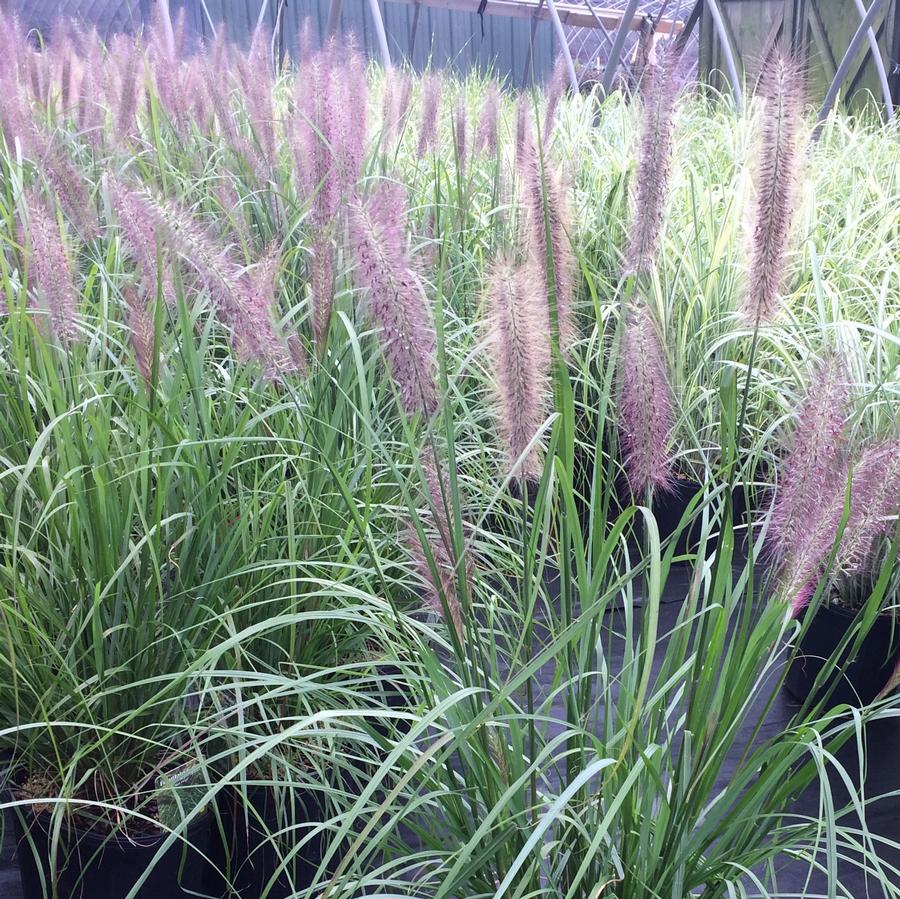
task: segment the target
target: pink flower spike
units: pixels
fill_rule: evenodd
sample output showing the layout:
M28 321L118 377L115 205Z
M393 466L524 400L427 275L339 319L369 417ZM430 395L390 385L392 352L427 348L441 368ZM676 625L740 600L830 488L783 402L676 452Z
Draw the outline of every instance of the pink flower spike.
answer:
M429 72L422 80L420 129L417 154L420 159L436 148L440 104L443 87L443 80L440 74L435 72Z
M63 235L55 216L40 196L32 191L23 198L27 219L27 234L25 239L29 248L29 284L35 306L48 312L51 331L64 346L71 343L77 338L76 305L76 292L73 272L65 246Z
M797 618L810 603L815 593L816 585L815 580L808 580L793 596L790 602L791 618Z
M539 270L530 264L517 269L507 262L501 261L493 267L488 284L486 302L489 319L489 351L496 388L497 419L510 471L520 464L521 476L536 481L541 477L542 465L540 446L530 446L545 419L549 397L550 342L546 302Z
M625 469L632 493L640 499L647 490L666 492L673 486L669 442L674 422L674 398L669 382L665 357L657 327L646 305L640 302L628 312L623 331L619 375L620 392L619 409L619 428Z
M404 227L406 211L402 187L382 184L368 201L356 201L349 209L350 240L356 259L356 277L358 285L366 291L370 313L380 326L380 336L385 355L402 404L407 413L421 412L428 419L435 413L438 403L434 354L436 337L422 286L409 257Z
M750 325L769 322L776 314L785 279L787 256L797 196L797 186L802 154L801 138L802 82L797 62L791 57L777 51L770 59L762 75L760 89L764 104L755 175L756 198L753 211L753 231L750 249L749 278L741 310L744 321Z

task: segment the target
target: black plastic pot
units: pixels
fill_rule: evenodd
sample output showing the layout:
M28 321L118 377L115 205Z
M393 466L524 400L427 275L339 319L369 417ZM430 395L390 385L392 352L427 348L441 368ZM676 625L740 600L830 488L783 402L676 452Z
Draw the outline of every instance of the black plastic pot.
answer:
M74 822L64 821L60 830L55 869L51 870L52 819L49 813L32 813L26 806L19 806L14 817L18 861L24 899L124 899L149 868L167 834L130 835L130 839L120 835L80 829ZM209 879L208 864L203 856L209 853L213 815L208 813L200 816L189 826L186 835L189 845L182 840L175 841L155 863L136 895L142 899L174 899L209 896L204 890Z
M687 479L676 479L671 490L654 498L652 510L655 516L661 542L668 540L676 531L690 503L703 488L699 482ZM676 541L675 552L676 558L697 552L702 528L702 516L698 513L679 534ZM743 484L737 484L732 491L732 513L734 526L743 530L746 524L747 507L747 497ZM644 521L643 516L637 515L635 521L635 549L643 546ZM760 497L759 493L751 492L750 499L750 511L757 509Z
M655 516L661 542L666 541L675 533L688 506L702 487L699 483L691 480L676 479L671 491L655 498L652 510ZM680 556L696 551L701 527L700 523L695 517L680 533L676 542L675 556ZM638 516L637 528L643 543L643 516Z
M213 859L222 874L214 875L211 891L229 899L284 899L311 885L327 846L326 834L319 834L294 853L295 845L306 834L302 824L317 824L325 820L325 806L322 792L297 788L291 790L262 784L249 784L244 788L223 789L219 794L220 833L217 823Z
M787 672L784 686L788 693L800 703L810 699L817 703L833 685L828 703L831 707L844 703L854 706L866 705L874 700L887 683L900 657L900 630L891 616L878 617L864 639L857 653L850 659L850 653L855 642L852 638L833 666L816 695L812 695L816 679L851 627L856 616L855 612L836 605L823 605L817 609L802 636L798 651Z

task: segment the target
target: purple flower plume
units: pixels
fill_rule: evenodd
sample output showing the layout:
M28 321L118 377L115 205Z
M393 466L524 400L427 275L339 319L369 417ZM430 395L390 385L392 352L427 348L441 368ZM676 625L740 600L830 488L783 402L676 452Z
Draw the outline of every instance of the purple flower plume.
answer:
M797 412L792 438L792 446L784 462L781 481L773 506L770 528L776 558L784 564L789 557L794 557L794 568L803 544L813 542L806 537L813 522L823 522L819 542L827 545L826 553L833 543L847 479L845 423L850 404L849 376L844 359L838 353L829 353L818 362L813 370L807 390ZM801 575L795 573L792 577L796 581Z
M385 72L384 79L383 112L383 146L390 151L401 132L406 119L412 91L412 79L408 73L392 69Z
M324 232L319 232L313 240L312 255L310 261L310 281L313 322L313 334L320 357L324 354L331 322L335 286L334 253L331 241L324 236Z
M104 132L103 121L106 100L103 74L104 50L96 28L79 34L79 50L82 61L82 75L79 86L79 93L76 114L76 121L81 136L92 145L97 146L102 142Z
M340 45L332 38L321 51L307 53L301 63L295 87L296 115L293 125L292 140L298 187L311 203L311 219L315 234L310 269L313 331L319 355L324 352L332 311L334 289L333 232L344 203L353 195L364 164L367 130L367 88L364 59L354 44L348 41Z
M23 86L12 69L0 69L0 120L8 145L18 138L25 153L33 159L46 181L56 193L70 223L74 225L83 240L88 241L99 233L98 217L92 205L85 180L67 155L60 142L56 140L35 120Z
M457 164L460 177L464 177L466 168L467 156L467 111L465 103L465 97L461 95L457 100L454 112L453 125L454 146Z
M858 575L871 569L877 560L874 551L877 541L893 529L900 510L900 439L895 437L868 447L853 470L850 513L837 556L838 569L846 574Z
M770 527L774 558L779 567L783 594L789 599L796 614L812 594L821 575L822 564L833 549L843 512L849 471L846 431L846 421L851 401L849 375L844 359L837 352L830 352L821 358L814 368L804 397L796 414L791 448L783 464L781 482L773 504Z
M235 288L240 308L233 331L236 349L245 359L262 362L265 377L277 379L285 374L294 372L296 368L285 341L280 338L275 327L274 317L277 306L277 274L280 261L280 249L273 243L247 274L237 279Z
M405 199L400 185L382 183L368 201L356 201L350 205L349 226L350 239L357 263L355 273L358 285L366 291L371 314L380 326L380 337L393 379L397 386L402 404L409 414L419 411L429 418L437 408L434 356L436 337L421 283L409 256L404 225L406 218Z
M817 584L815 578L809 580L804 584L790 596L789 601L792 618L797 618L804 609L809 606L815 593Z
M422 78L420 128L417 150L418 159L424 157L428 152L433 151L436 147L441 96L443 88L443 78L438 72L429 72Z
M486 298L489 332L488 348L496 386L497 418L509 469L520 465L521 476L536 480L540 478L542 467L540 449L537 444L528 449L546 416L549 392L550 347L546 301L541 285L541 272L531 263L517 269L505 260L495 265L489 279Z
M642 96L642 120L637 169L631 197L631 215L625 253L625 267L628 272L640 274L649 270L654 264L662 231L665 205L669 187L676 104L680 86L675 70L678 62L678 55L670 50L659 65L646 75L646 84Z
M270 167L275 165L277 156L273 102L273 91L274 85L270 52L271 35L262 25L255 29L246 60L246 66L242 73L242 85L248 117L257 143L266 162Z
M543 131L543 141L546 143L552 131L555 121L556 113L567 88L568 76L565 60L561 52L557 57L551 75L547 91L547 98Z
M252 360L261 363L265 376L276 379L297 370L285 344L277 334L273 317L275 304L274 275L277 269L277 257L271 250L249 274L230 259L226 250L218 245L210 234L188 213L171 204L161 205L147 195L113 184L112 195L118 197L117 210L121 218L123 208L139 212L143 231L133 224L131 238L122 226L135 259L142 258L138 265L142 278L146 280L150 260L151 234L154 242L160 237L193 268L214 302L217 317L230 330L235 350L241 360Z
M61 112L64 117L68 117L72 111L72 102L77 90L77 86L75 82L76 69L78 65L77 55L70 36L68 24L60 22L54 36L54 43L57 48L59 68L58 81Z
M76 291L71 267L58 221L51 210L39 195L31 191L23 197L27 218L27 241L29 245L29 285L35 307L48 313L51 331L64 346L69 344L77 337L76 311Z
M801 143L802 82L797 63L789 56L777 52L772 54L762 74L759 88L764 101L756 165L756 196L754 205L748 282L742 305L742 318L751 325L767 322L775 316L784 282L790 234L796 199L796 189L802 152Z
M143 61L141 49L136 43L133 37L124 34L114 35L110 48L111 59L115 61L114 69L110 74L114 106L115 136L121 141L133 136L136 130L136 118Z
M137 269L144 295L150 297L156 296L160 270L158 255L158 248L164 237L159 227L159 218L155 213L151 200L143 193L116 182L111 182L111 196L126 251ZM164 264L162 268L161 293L169 307L175 306L175 293L168 267Z
M317 227L325 227L334 219L344 200L351 195L360 175L365 154L367 93L364 59L351 42L340 46L332 38L323 49L311 55L301 63L298 73L295 95L297 113L294 124L292 143L299 186L303 194L311 199L313 223Z
M516 119L515 152L516 168L521 171L527 161L526 157L534 152L534 142L531 116L532 112L527 94L521 94L516 101Z
M666 361L658 329L646 305L640 301L630 309L623 329L619 376L619 429L625 469L632 493L639 498L649 489L666 492L673 485L669 444L675 416L673 394L668 377Z
M500 90L498 84L492 81L486 91L475 138L475 152L484 152L490 155L496 155L498 140L498 121L500 102Z
M453 560L440 539L426 533L427 553L415 528L411 523L407 523L405 529L405 542L409 550L416 571L424 587L424 600L438 615L443 615L445 602L449 611L452 623L460 639L463 634L463 625L461 607L457 594Z
M526 232L529 256L538 267L545 287L544 294L549 305L551 286L554 290L560 346L566 353L577 336L574 309L577 265L570 238L571 226L568 209L566 186L561 176L553 170L547 159L541 160L527 130L520 153L520 171L522 198L526 213Z
M133 285L129 285L124 290L127 314L127 320L130 331L130 337L138 370L146 382L151 382L153 369L153 356L155 349L155 329L152 315L144 297Z

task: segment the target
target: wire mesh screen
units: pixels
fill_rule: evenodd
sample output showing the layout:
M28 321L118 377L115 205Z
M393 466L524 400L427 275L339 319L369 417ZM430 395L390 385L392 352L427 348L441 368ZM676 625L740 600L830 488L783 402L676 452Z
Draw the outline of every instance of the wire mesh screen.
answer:
M473 2L472 11L431 8L422 8L416 34L412 26L415 10L413 5L382 0L380 4L393 60L406 60L418 71L430 66L453 69L463 74L472 69L491 70L499 78L515 85L548 78L556 51L551 24L542 21L532 34L531 20L477 15L477 2ZM11 0L11 5L26 27L50 35L53 21L60 16L73 19L107 37L120 30L135 30L150 19L155 0ZM274 28L279 8L278 0L168 0L172 12L184 11L189 46L211 37L215 28L224 23L230 39L244 45L258 22ZM331 0L290 0L282 12L285 50L292 51L301 22L308 19L321 37L327 31ZM370 56L378 57L377 41L368 4L360 0L347 0L342 7L339 27L344 34L353 34Z
M415 6L382 0L381 8L393 58L407 60L419 71L429 65L465 72L473 68L490 69L513 85L546 80L559 51L550 22L477 15L478 2L473 0L473 11L423 8L414 29ZM25 25L49 35L56 19L64 16L96 29L104 37L121 30L136 30L150 18L155 0L10 0ZM258 21L274 27L279 0L169 0L171 9L185 12L189 43L208 38L219 24L225 22L230 39L245 44ZM595 27L566 27L567 40L582 81L590 82L602 74L617 43L615 31L596 17ZM649 24L651 17L685 18L696 0L599 0L605 12L617 9L631 17L643 15ZM283 11L286 49L290 50L301 21L308 18L322 35L329 19L330 0L292 0ZM359 0L343 3L340 26L343 32L355 34L369 55L377 55L376 40L368 5ZM628 61L634 57L641 32L628 29L619 54L624 76L628 77ZM696 63L696 40L694 36L685 55ZM599 7L597 0L578 0L589 11ZM536 0L536 10L544 0Z
M136 30L150 13L151 0L12 0L11 7L26 27L50 34L55 21L61 17L74 20L88 27L95 27L102 36L125 30Z
M695 6L696 0L646 0L636 3L624 0L580 0L586 9L594 14L594 27L567 27L568 43L582 81L590 82L601 77L609 63L611 54L616 51L616 30L605 26L596 9L602 6L604 11L615 10L631 16L642 16L645 21L645 30L629 30L618 54L623 78L629 77L630 65L637 56L643 33L645 39L643 43L651 55L655 54L656 42L668 36L660 33L653 34L653 22L665 18L683 22ZM687 42L683 57L685 66L688 72L696 71L698 55L698 42L696 28Z

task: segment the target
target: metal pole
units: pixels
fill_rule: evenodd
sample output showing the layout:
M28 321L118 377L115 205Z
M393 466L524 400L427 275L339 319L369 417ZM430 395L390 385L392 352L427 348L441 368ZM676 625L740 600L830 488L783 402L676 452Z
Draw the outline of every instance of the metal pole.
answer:
M546 0L549 12L564 59L567 68L572 91L577 94L579 90L578 81L566 35L557 11L554 0Z
M734 94L736 105L743 106L743 100L740 82L733 52L724 22L716 0L704 0L707 4L720 40L727 70Z
M413 17L410 28L409 45L409 60L412 61L416 40L417 33L421 10L421 2L417 1L415 5Z
M637 8L638 0L628 0L628 4L623 12L607 62L601 84L604 96L610 93L614 76L620 61L624 44L630 30L630 26Z
M161 20L168 51L170 55L174 55L175 47L175 41L173 28L170 11L169 0L158 0L161 11Z
M378 0L369 0L369 5L379 45L383 66L386 70L392 67L391 59L383 20Z
M883 5L883 0L874 0L859 27L851 40L838 68L837 72L827 92L817 118L818 123L813 133L813 137L817 139L821 131L821 127L833 107L841 85L849 73L853 60L866 37L866 33Z
M886 106L888 120L892 121L894 117L894 110L887 75L874 31L870 26L867 30L867 36ZM861 17L865 17L866 9L862 0L855 0L855 4Z
M342 0L331 0L327 35L331 37L335 36L340 26L340 21L342 5Z
M696 0L689 15L677 37L676 36L672 50L678 57L683 53L689 39L701 16L703 0ZM680 5L679 3L678 14L680 14Z
M529 43L526 58L526 62L522 80L524 86L528 83L532 73L533 49L538 20L538 15L543 5L544 0L539 0L538 4L533 13L531 22Z
M609 32L594 10L590 0L586 0L587 8L594 19L597 27L595 30L599 30L601 33L601 39L603 43L599 44L598 51L605 44L612 45L612 40Z

